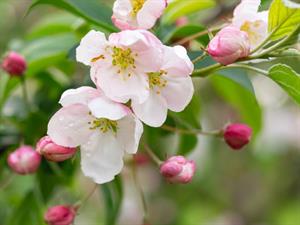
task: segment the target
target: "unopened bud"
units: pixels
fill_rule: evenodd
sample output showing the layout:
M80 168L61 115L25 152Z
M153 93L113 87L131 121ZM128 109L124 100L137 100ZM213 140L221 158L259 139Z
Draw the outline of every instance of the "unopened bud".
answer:
M10 153L7 159L7 161L11 169L15 172L22 175L34 173L36 172L41 162L41 156L30 146L23 146L13 151L15 152Z
M70 225L72 224L74 220L76 215L76 211L72 206L58 205L48 209L44 216L44 218L45 222L49 225Z
M37 144L36 149L37 152L42 155L48 160L50 161L59 162L64 161L73 157L76 152L76 148L65 147L63 146L58 145L52 141L52 139L48 136L44 136L46 137L41 138Z
M169 182L174 183L184 183L182 184L188 183L191 181L194 175L196 169L196 165L194 161L192 160L187 160L185 157L181 156L173 156L167 160L161 165L160 170L161 173Z
M245 146L247 144L248 144L251 138L252 133L252 129L248 126L244 124L229 124L225 129L224 134L224 138L227 144L232 148L236 150L238 150Z
M19 54L15 52L10 52L4 59L1 66L4 71L5 71L12 76L22 76L26 70L27 66L24 57Z

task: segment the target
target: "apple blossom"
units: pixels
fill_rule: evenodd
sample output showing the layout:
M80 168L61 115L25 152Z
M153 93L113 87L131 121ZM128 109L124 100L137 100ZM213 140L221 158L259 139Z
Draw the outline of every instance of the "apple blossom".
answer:
M184 47L180 46L171 47L163 46L163 59L161 65L158 70L147 73L147 80L149 83L149 89L150 93L148 98L142 103L132 100L132 108L137 117L147 124L154 127L158 127L162 125L166 119L168 109L177 112L183 111L190 101L191 101L194 91L192 80L190 76L193 71L194 66L190 60Z
M150 29L154 26L156 21L162 14L164 9L166 8L167 4L166 0L116 0L113 7L113 13L112 20L116 27L122 30L135 29Z
M238 29L237 27L229 26L224 28L220 31L217 34L210 42L207 49L208 53L212 56L213 59L222 64L225 65L231 64L240 58L243 58L248 56L250 52L250 44L247 33Z
M25 60L24 57L19 54L15 52L10 52L4 59L1 66L4 71L5 71L12 76L22 76L26 70L27 65Z
M51 161L58 162L64 161L73 157L76 152L76 148L63 147L63 146L58 145L52 141L52 140L49 136L45 136L39 140L36 147L36 151L40 154L44 156L47 160Z
M173 156L167 160L161 165L160 170L161 173L169 182L174 183L184 183L182 184L188 183L191 181L194 175L196 169L196 165L194 161L192 160L187 160L185 157L181 156Z
M21 146L21 147L15 150L14 152L10 153L7 159L8 164L12 170L18 174L23 175L35 173L39 167L39 166L41 162L41 156L30 146Z
M229 124L225 129L224 134L224 138L226 142L232 149L237 150L241 149L243 147L247 144L248 144L251 138L252 130L250 127L244 124Z
M71 206L62 205L58 205L48 209L44 216L44 218L45 222L49 225L72 225L76 215L76 210Z
M100 90L90 87L79 87L81 88L68 90L64 92L60 100L62 107L50 120L48 126L48 134L54 142L62 146L71 147L81 146L81 167L84 174L92 179L97 183L104 183L113 180L115 175L121 172L123 165L123 156L125 152L131 154L136 153L143 128L142 124L126 106L109 100Z
M147 80L146 72L158 71L162 58L162 44L152 33L142 30L128 31L110 34L108 42L102 32L90 31L81 41L80 45L76 51L77 60L87 65L91 65L91 77L95 84L102 89L107 97L115 101L125 103L132 99L136 100L140 103L144 102L149 97L149 84Z
M268 11L257 12L261 3L261 0L242 0L240 4L235 8L233 15L232 25L247 33L250 41L251 47L251 49L253 49L257 46L267 37L268 33Z

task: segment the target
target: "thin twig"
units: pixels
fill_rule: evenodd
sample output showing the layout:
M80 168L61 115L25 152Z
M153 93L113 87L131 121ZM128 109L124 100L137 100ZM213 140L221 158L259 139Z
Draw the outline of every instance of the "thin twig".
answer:
M187 130L174 127L166 125L163 125L161 128L165 130L171 131L177 133L191 135L198 135L215 136L221 136L222 132L222 131L219 130L215 131L209 131L193 130Z
M157 157L149 146L145 143L144 144L144 148L153 161L158 165L161 165L162 163L162 161Z
M74 204L74 208L77 210L83 205L87 202L94 193L98 186L98 184L94 184L94 186L91 190L83 199L83 200L80 201Z

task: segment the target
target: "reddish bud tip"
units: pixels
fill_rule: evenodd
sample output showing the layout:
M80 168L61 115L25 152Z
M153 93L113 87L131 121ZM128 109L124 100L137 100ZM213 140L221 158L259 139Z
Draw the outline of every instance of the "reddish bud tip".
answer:
M35 173L37 170L41 162L41 156L30 146L23 146L13 151L15 152L10 153L7 159L8 164L13 171L17 173L22 175Z
M76 215L76 211L73 207L69 206L62 205L58 205L48 209L44 216L44 218L45 222L49 225L71 225L73 222Z
M231 124L226 127L224 133L224 138L227 144L233 149L238 150L240 149L247 144L248 144L251 138L252 133L252 129L248 126L244 124Z
M58 145L52 141L52 139L48 136L44 136L46 137L41 138L37 144L36 149L37 152L45 157L47 160L56 162L60 162L71 158L76 152L76 148L65 147Z
M12 76L22 76L24 73L27 67L24 57L19 54L15 52L10 52L4 59L1 66L4 71L5 71Z
M181 156L173 156L167 160L162 164L160 168L160 172L169 182L174 183L183 183L181 184L189 183L192 179L194 175L196 169L196 165L194 161L192 160L187 160L185 157Z

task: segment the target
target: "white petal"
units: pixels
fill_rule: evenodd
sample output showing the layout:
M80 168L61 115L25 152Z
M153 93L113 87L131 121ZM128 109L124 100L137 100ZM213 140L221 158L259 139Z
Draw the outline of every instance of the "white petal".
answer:
M76 58L78 62L82 62L86 65L90 65L92 60L93 59L98 57L103 54L106 44L107 46L107 41L105 37L104 33L91 30L87 35L83 37L79 45L76 50Z
M188 105L192 98L194 91L193 83L191 78L190 76L186 77L178 77L174 76L174 77L165 75L167 76L162 77L167 80L167 84L166 87L161 90L161 94L165 99L167 103L168 108L173 111L178 112L182 111Z
M127 107L119 103L114 102L110 100L104 96L93 99L88 105L89 109L90 109L92 114L97 118L106 118L112 120L118 120L126 116L130 111Z
M75 147L80 145L86 142L89 137L91 133L90 126L88 123L93 119L89 114L89 110L85 105L75 104L62 108L57 112L54 115L50 120L48 126L48 134L54 142L60 145L68 147Z
M102 133L98 131L92 134L88 142L81 146L81 167L83 172L85 176L92 178L94 182L100 184L108 182L114 179L115 176L120 173L123 167L123 158L124 152L118 143L115 136L110 132Z
M135 116L132 114L128 116L127 116L122 119L118 121L118 125L117 138L120 145L122 146L123 150L130 154L133 154L137 152L139 144L140 139L143 132L143 126L139 119Z
M242 0L240 4L235 8L233 15L234 15L232 23L236 26L239 27L246 21L253 21L253 16L255 16L257 14L259 6L260 6L261 0Z
M97 97L101 95L101 91L91 87L85 86L75 89L70 89L66 91L63 93L59 102L63 107L74 104L80 104L87 105L89 101L93 100L92 99Z
M153 91L150 91L150 94L148 98L144 103L140 104L134 101L132 103L132 108L136 116L146 124L153 127L158 127L162 125L166 119L167 117L167 106L166 102L163 97L159 94L157 94Z

